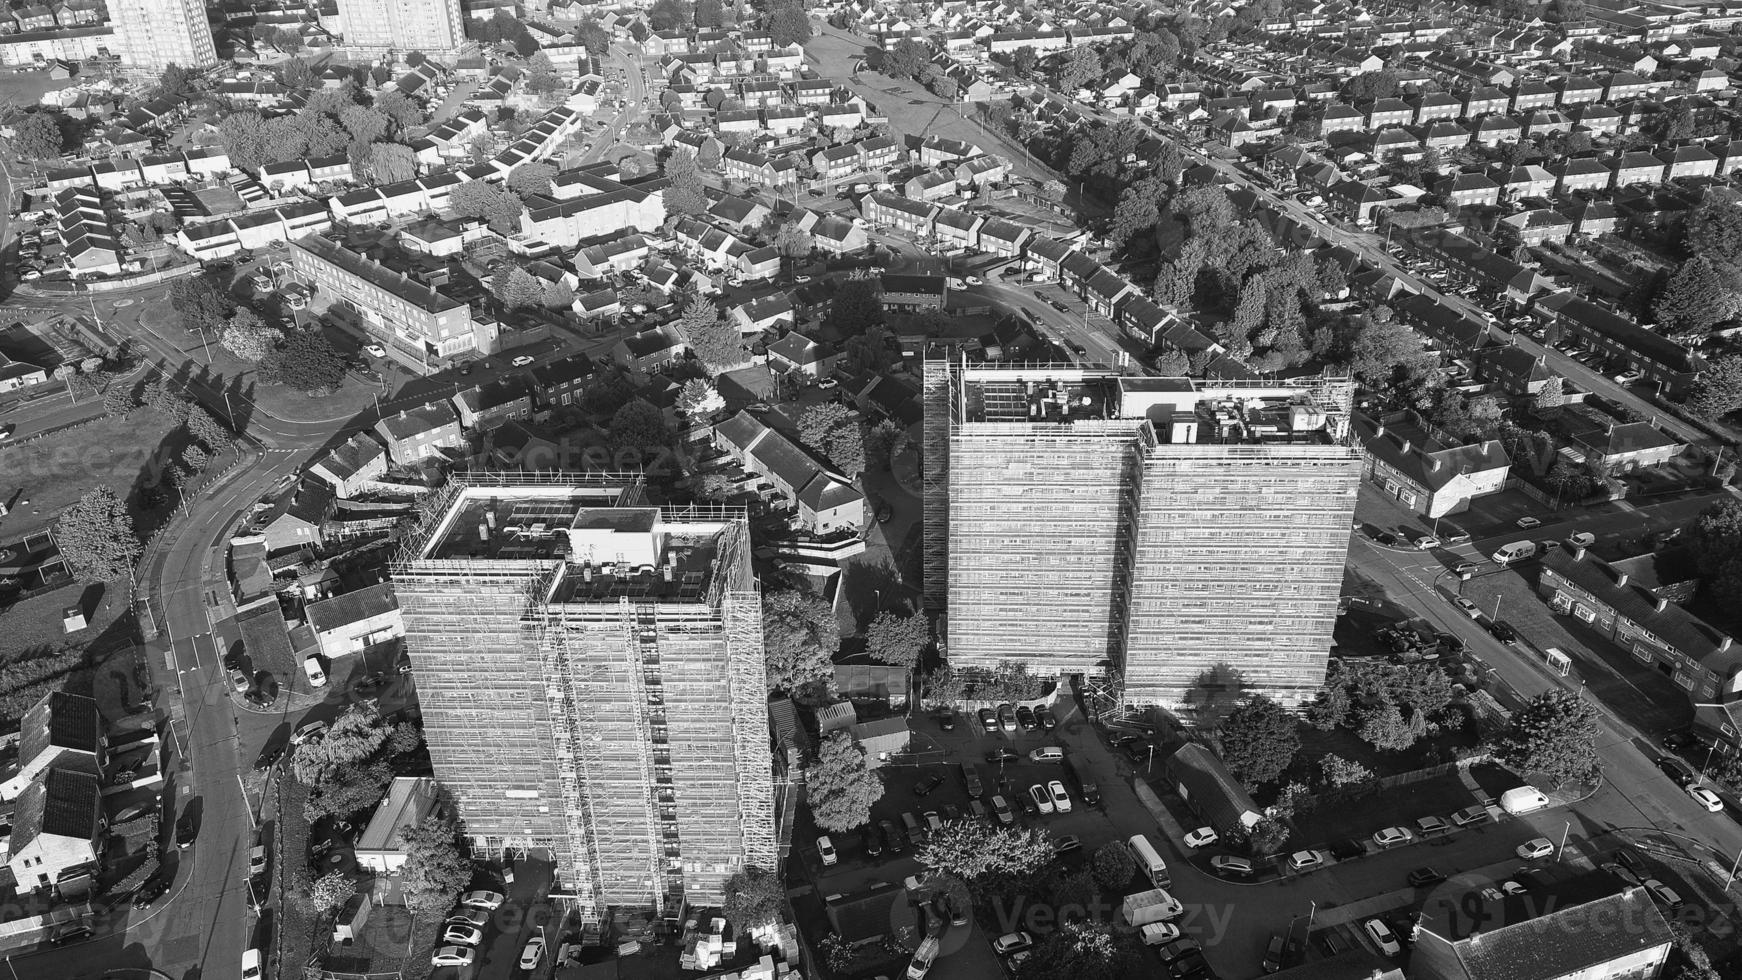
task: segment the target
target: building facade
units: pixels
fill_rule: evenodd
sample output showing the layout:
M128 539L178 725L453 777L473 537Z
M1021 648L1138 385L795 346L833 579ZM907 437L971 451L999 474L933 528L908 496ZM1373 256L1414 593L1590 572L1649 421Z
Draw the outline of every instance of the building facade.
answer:
M480 349L480 339L468 304L415 281L321 235L308 235L293 242L291 257L296 274L321 294L340 304L362 322L370 340L382 344L391 357L411 367L428 370L430 362Z
M1360 469L1359 455L1345 445L1352 387L1344 380L1208 388L1186 379L1122 378L1112 371L1055 365L959 364L932 358L925 372L925 572L928 606L946 610L945 631L952 664L983 667L1014 660L1042 674L1122 675L1128 703L1181 708L1199 675L1223 662L1240 669L1250 686L1293 706L1307 700L1324 679Z
M344 26L344 39L347 46L370 49L393 49L401 52L418 51L434 54L457 51L464 43L464 26L460 0L340 0L339 4Z
M204 3L200 0L112 0L109 7L114 34L109 47L127 67L159 73L171 63L187 68L203 69L217 64L217 55Z
M737 508L667 509L645 505L634 478L465 475L443 490L428 522L409 538L394 573L410 657L417 668L426 735L437 777L451 793L473 845L483 852L522 847L548 849L558 868L558 886L586 910L618 905L675 912L684 904L718 904L726 878L744 864L775 867L777 842L758 585L752 574L747 515Z

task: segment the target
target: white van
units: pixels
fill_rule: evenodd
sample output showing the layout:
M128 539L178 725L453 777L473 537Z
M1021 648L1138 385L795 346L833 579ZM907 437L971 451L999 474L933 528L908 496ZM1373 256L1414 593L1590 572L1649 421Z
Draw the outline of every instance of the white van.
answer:
M321 665L318 655L309 655L304 662L305 671L312 687L319 688L325 686L327 682L327 677Z
M1503 566L1516 561L1536 556L1537 546L1535 541L1517 541L1504 545L1493 553L1492 558L1496 563Z
M1501 808L1511 815L1525 814L1545 808L1550 804L1547 798L1537 787L1526 785L1509 790L1502 794L1500 801Z
M1157 851L1144 835L1138 834L1129 838L1127 844L1133 858L1139 867L1147 876L1155 887L1164 888L1171 885L1171 877L1164 861Z

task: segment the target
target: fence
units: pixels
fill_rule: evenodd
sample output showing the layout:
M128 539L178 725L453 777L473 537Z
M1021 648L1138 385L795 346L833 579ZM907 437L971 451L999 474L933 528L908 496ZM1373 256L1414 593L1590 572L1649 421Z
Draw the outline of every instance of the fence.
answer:
M1427 767L1376 779L1367 784L1371 791L1376 792L1426 781L1459 772L1473 766L1491 761L1491 756L1487 753L1481 753L1448 763Z
M61 295L91 292L107 292L138 287L198 274L202 268L199 264L188 264L129 276L96 281L85 282L75 281L38 283L30 286L20 285L17 291L23 295Z

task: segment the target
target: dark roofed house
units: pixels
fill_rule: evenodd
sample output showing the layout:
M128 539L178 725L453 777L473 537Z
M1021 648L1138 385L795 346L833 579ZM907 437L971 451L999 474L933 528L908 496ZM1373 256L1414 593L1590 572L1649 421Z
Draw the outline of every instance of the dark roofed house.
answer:
M1467 510L1474 499L1502 491L1510 471L1510 459L1497 439L1465 445L1443 440L1409 412L1400 412L1377 417L1354 413L1351 427L1362 449L1364 475L1399 503L1425 517L1436 518Z
M376 438L366 432L357 434L309 467L309 474L327 483L339 498L355 497L370 483L385 475L388 462L386 450Z
M1676 605L1671 596L1652 589L1649 577L1643 584L1633 578L1638 570L1627 562L1608 563L1577 547L1549 551L1540 562L1538 592L1556 613L1574 617L1639 660L1658 667L1697 704L1708 703L1729 705L1742 700L1742 651L1729 636Z
M821 533L841 528L857 529L863 518L863 497L849 481L825 467L783 433L767 426L751 414L742 411L715 426L713 432L715 445L730 454L747 471L763 478L777 494L796 508L799 518L812 532Z
M923 924L919 922L913 905L898 884L878 881L869 890L846 895L829 895L824 899L825 909L834 932L850 943L871 943L893 934L899 928L905 927L923 932Z
M308 480L280 501L262 523L260 534L264 537L269 554L320 544L322 540L322 527L334 510L335 500L331 490L323 484Z
M853 700L873 700L883 702L893 707L905 704L908 700L910 672L906 668L875 663L835 664L835 690L843 697Z
M88 697L65 692L49 692L28 709L21 720L15 768L0 785L0 800L15 800L48 769L57 768L100 774L106 758L107 742L95 701Z
M1577 413L1563 417L1571 439L1588 461L1612 475L1664 464L1678 456L1685 448L1684 444L1646 421L1623 423L1605 417L1599 421Z
M306 620L314 632L322 654L330 659L362 651L373 645L404 635L404 623L391 583L380 583L307 605L305 611Z
M14 804L8 861L20 892L38 891L57 884L67 872L82 869L96 870L103 848L103 834L100 778L92 773L50 768L39 781L32 782Z
M907 750L911 738L907 718L900 715L853 724L849 730L865 754L868 768L875 770Z
M1167 762L1167 770L1177 792L1198 817L1221 833L1248 830L1263 819L1262 813L1245 789L1228 771L1220 759L1199 744L1189 743L1177 751Z
M1416 933L1410 965L1411 980L1557 980L1561 978L1656 978L1674 942L1669 926L1646 890L1637 884L1625 884L1603 871L1579 878L1557 881L1548 897L1538 893L1487 900L1480 912L1473 914L1467 899L1478 898L1474 892L1439 896L1424 908Z
M448 401L440 400L384 417L377 423L375 430L385 442L390 456L394 462L404 465L415 463L444 449L462 448L465 444L457 413Z

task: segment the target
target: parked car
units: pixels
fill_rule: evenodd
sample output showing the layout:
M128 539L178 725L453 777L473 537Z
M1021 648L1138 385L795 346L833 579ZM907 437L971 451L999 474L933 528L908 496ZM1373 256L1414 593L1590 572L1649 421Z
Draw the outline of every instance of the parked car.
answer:
M193 812L184 812L177 822L175 830L175 837L178 848L184 849L190 846L197 837L198 825Z
M1207 847L1216 843L1219 839L1218 835L1212 828L1205 826L1186 833L1184 837L1184 842L1187 847L1195 849Z
M1473 805L1455 812L1451 817L1453 823L1460 827L1465 827L1487 822L1489 818L1489 812L1486 806L1478 805Z
M266 870L268 860L267 849L264 844L255 844L250 851L249 870L250 875L262 873Z
M317 720L309 722L297 728L291 737L291 745L300 745L317 736L324 734L328 726L326 722Z
M1640 884L1640 879L1630 871L1615 862L1606 862L1600 865L1601 869L1629 884L1636 885Z
M986 758L988 763L997 764L1002 762L1015 761L1019 760L1023 757L1021 753L1011 749L1002 747L988 752Z
M1032 784L1028 792L1028 796L1033 802L1036 809L1042 814L1053 814L1055 809L1052 797L1045 787L1040 784Z
M542 934L534 934L522 949L518 963L520 969L524 971L535 971L540 965L544 955L546 942Z
M1652 878L1646 878L1640 882L1654 900L1674 910L1680 909L1684 903L1679 894L1659 880Z
M1074 835L1066 835L1055 839L1053 848L1055 855L1063 855L1081 850L1082 846L1080 838Z
M1470 599L1463 597L1458 597L1453 600L1453 604L1466 615L1472 619L1479 619L1481 614L1479 607Z
M1525 860L1533 860L1551 856L1555 850L1554 844L1546 838L1536 838L1519 845L1516 849L1517 856Z
M1072 801L1062 781L1058 780L1052 780L1047 783L1047 788L1055 811L1059 813L1068 813L1072 811Z
M135 894L132 903L133 908L138 909L150 908L160 898L167 893L171 885L170 879L163 877L154 877L147 880Z
M1680 759L1672 756L1662 756L1655 759L1655 764L1662 772L1679 786L1686 788L1695 784L1699 777L1688 765Z
M481 929L488 920L491 913L483 909L467 906L459 906L444 921L444 925L465 925Z
M1521 529L1532 529L1542 526L1542 521L1534 517L1528 516L1519 518L1515 523Z
M1430 816L1417 819L1417 833L1424 837L1446 832L1451 830L1451 825L1445 820L1436 816Z
M1016 709L1013 704L1005 703L998 706L997 711L1000 724L1005 732L1013 733L1017 731L1018 726Z
M512 358L511 365L517 367L523 367L534 363L534 358L528 355L520 355Z
M1268 942L1261 966L1264 973L1268 974L1277 972L1281 969L1284 944L1283 937L1279 934L1273 934Z
M1323 865L1324 858L1322 854L1314 850L1304 850L1296 852L1289 857L1289 867L1296 872L1304 872Z
M989 733L996 733L999 729L999 724L996 713L993 709L987 708L983 708L978 711L978 716L984 732Z
M1457 564L1453 569L1455 574L1466 577L1475 574L1481 567L1481 563L1470 561L1465 561Z
M1212 868L1219 874L1236 877L1250 877L1255 873L1255 869L1251 862L1245 858L1229 855L1217 855L1211 858Z
M885 819L878 822L878 828L888 850L893 854L899 854L904 851L906 842L904 834L891 820Z
M90 924L82 919L60 923L52 927L49 937L51 943L58 946L86 940L94 936L94 931Z
M1042 730L1049 731L1055 730L1057 726L1057 722L1056 718L1049 708L1042 706L1035 709L1035 717Z
M449 945L438 948L432 955L431 966L444 966L467 967L472 964L476 956L476 950L469 947Z
M1516 643L1518 639L1517 631L1504 621L1492 621L1488 627L1490 633L1498 640L1504 643Z
M1701 805L1710 812L1717 813L1723 811L1723 803L1721 799L1713 790L1703 785L1691 785L1685 788L1687 793L1696 803Z
M364 347L365 352L374 357L385 357L387 352L382 345L372 343Z
M816 840L817 849L822 865L827 866L834 866L838 861L838 855L828 835L821 835Z
M1002 935L993 941L992 946L995 953L1005 956L1030 949L1033 945L1033 938L1031 934L1025 931L1018 931Z
M1402 948L1389 926L1382 920L1378 918L1370 918L1364 924L1364 928L1369 937L1384 955L1391 956L1397 956L1401 954Z
M1412 832L1400 827L1388 827L1380 830L1373 835L1374 842L1383 849L1407 843L1413 839Z
M1411 871L1407 877L1409 885L1413 887L1426 887L1446 881L1447 876L1431 867L1423 867Z
M478 890L465 893L460 900L461 904L493 911L501 906L505 900L505 896L500 893L484 890Z
M914 786L914 795L923 798L933 792L945 782L943 775L933 774L918 781Z
M463 924L455 924L444 927L443 938L444 942L468 946L476 946L480 944L483 938L482 931L474 926Z
M1017 722L1023 731L1035 731L1039 728L1033 709L1026 705L1016 708L1016 714Z
M1006 826L1014 824L1014 815L1007 800L1001 795L993 795L990 800L997 822Z

